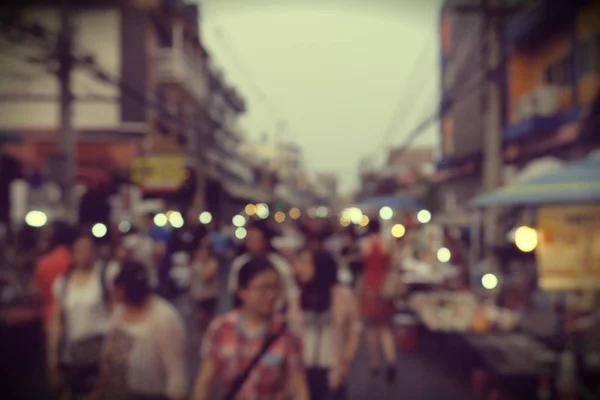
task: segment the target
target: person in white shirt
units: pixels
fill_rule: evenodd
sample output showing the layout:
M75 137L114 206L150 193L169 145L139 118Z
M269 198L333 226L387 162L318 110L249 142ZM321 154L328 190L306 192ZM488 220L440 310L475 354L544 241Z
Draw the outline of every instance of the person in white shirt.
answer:
M177 400L186 398L188 387L186 365L186 338L183 320L175 308L162 298L152 293L147 269L136 261L125 261L114 281L114 290L117 303L104 346L101 361L101 368L95 398L110 400L128 399L145 400Z
M73 399L85 398L93 389L99 372L99 363L102 344L108 327L110 310L105 270L95 255L94 238L85 232L75 238L72 247L72 264L66 274L57 278L53 284L54 302L48 334L47 359L49 376L52 384L58 387L65 387Z
M253 257L266 256L276 269L282 282L283 288L283 292L278 307L282 311L286 309L288 316L290 327L293 331L298 332L301 326L299 319L300 315L299 302L299 290L295 280L293 266L283 257L274 250L271 244L273 234L263 221L254 221L247 228L247 235L245 239L245 246L246 252L235 259L232 264L228 282L228 291L232 298L238 288L238 277L240 269Z

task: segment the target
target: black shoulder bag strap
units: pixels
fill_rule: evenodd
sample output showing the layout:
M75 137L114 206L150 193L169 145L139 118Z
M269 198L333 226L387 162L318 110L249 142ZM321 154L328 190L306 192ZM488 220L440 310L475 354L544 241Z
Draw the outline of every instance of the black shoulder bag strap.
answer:
M108 268L108 264L103 261L100 265L100 274L101 294L103 303L105 307L109 307L110 303L110 297L107 280L108 278L107 272Z
M67 334L68 334L67 319L65 305L68 290L68 286L71 276L72 268L70 267L68 271L62 276L59 299L60 303L59 305L60 325L59 333L60 332L58 347L58 353L59 366L64 369L64 354L68 343Z
M287 324L283 323L281 327L277 332L270 335L265 341L262 346L260 350L252 360L246 368L235 380L233 384L229 390L223 398L223 400L234 400L235 397L241 389L244 384L252 371L273 343L279 339L287 329Z

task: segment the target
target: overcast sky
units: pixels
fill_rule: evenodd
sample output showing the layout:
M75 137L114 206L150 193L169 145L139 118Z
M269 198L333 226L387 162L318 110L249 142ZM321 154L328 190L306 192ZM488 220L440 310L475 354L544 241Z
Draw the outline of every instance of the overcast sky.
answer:
M369 154L374 154L376 162L382 163L387 145L400 145L412 129L434 112L439 99L439 54L438 25L441 0L344 0L315 1L311 0L202 0L202 29L203 39L216 64L222 68L227 81L236 86L247 102L248 110L241 123L248 138L259 139L266 133L270 140L275 140L276 123L280 118L288 122L283 139L294 141L302 147L307 168L311 172L337 172L340 177L342 190L346 192L357 188L359 161ZM437 123L423 133L415 144L438 145L439 137ZM388 133L393 117L396 121L393 131Z

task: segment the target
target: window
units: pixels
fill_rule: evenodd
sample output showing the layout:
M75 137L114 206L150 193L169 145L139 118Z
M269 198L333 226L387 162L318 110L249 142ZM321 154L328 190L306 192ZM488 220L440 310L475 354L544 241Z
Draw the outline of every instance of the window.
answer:
M447 117L443 121L443 136L442 140L443 144L443 150L444 156L448 157L453 155L454 151L454 134L453 130L454 128L452 119Z
M572 70L571 57L571 53L568 53L547 67L544 73L544 79L545 83L552 85L561 86L571 86L571 76Z
M451 50L452 46L451 27L451 20L449 15L445 15L442 19L441 28L441 38L442 48L443 54L448 54Z

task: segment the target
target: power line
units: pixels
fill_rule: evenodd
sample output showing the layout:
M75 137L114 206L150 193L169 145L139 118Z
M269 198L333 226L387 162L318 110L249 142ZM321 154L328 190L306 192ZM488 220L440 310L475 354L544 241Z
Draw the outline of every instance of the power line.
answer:
M421 134L435 123L439 121L441 115L448 110L447 108L450 103L442 104L443 100L439 105L436 112L427 117L413 130L409 133L399 150L399 154L403 154ZM462 52L453 54L448 62L452 63L454 69L458 69L458 66L462 65L466 62L473 51L479 50L477 46L473 46L480 37L479 35L469 35L468 42L469 45L464 44L461 46ZM474 81L474 79L467 80L467 78L473 78L473 76L462 74L457 80L449 92L452 94L457 91L456 89L467 86L468 83ZM396 120L401 118L404 114L404 108L399 108L395 118L393 118L386 138L390 137L396 132L395 128ZM471 89L475 89L485 82L480 82ZM470 92L466 97L468 98L478 92ZM459 64L457 54L460 54L461 60ZM454 105L462 103L462 101L457 101ZM442 82L442 87L446 83ZM407 98L412 99L409 95ZM413 105L418 102L414 101ZM419 66L418 62L415 66ZM387 145L384 142L384 147Z
M253 88L260 102L264 105L267 112L271 117L276 125L279 125L282 121L286 121L286 132L291 133L293 132L289 128L289 120L283 116L281 110L277 109L270 100L265 91L261 87L258 81L241 60L239 53L229 37L227 37L221 27L215 27L215 35L221 42L229 53L230 57L240 72L242 73Z
M156 102L149 100L146 95L133 88L121 79L113 77L97 63L91 52L87 52L88 54L81 56L70 54L77 65L86 69L92 74L94 78L104 83L118 86L123 93L148 109L157 110L161 113L160 119L170 124L169 130L174 132L178 135L183 133L178 123L179 121L177 117L173 116L165 106ZM50 36L57 37L57 34L49 31L47 29L35 24L16 23L15 21L11 21L9 26L26 34L35 39L40 37L47 38ZM50 62L54 59L55 55L50 55L45 61ZM205 154L196 154L202 159L206 159ZM37 44L43 44L40 40ZM81 49L82 45L76 45ZM203 132L197 131L200 135ZM5 21L1 22L6 25Z
M232 60L238 69L242 73L253 88L259 100L268 108L270 113L274 115L276 120L282 120L279 116L280 112L272 105L264 91L258 83L258 81L241 60L238 52L232 44L230 39L225 35L221 27L215 27L215 36L221 41L229 53Z
M388 145L391 138L396 132L397 125L404 116L411 114L406 112L411 105L414 107L414 97L409 90L405 90L404 95L400 98L393 114L391 120L383 134L381 139L382 147L386 147ZM411 73L407 76L412 77L418 74L419 69L427 54L427 48L426 44L430 39L428 36L424 41L421 47L421 50L414 64ZM417 80L410 80L414 85L418 84ZM418 91L417 93L422 95L423 91ZM375 152L379 150L378 148Z

